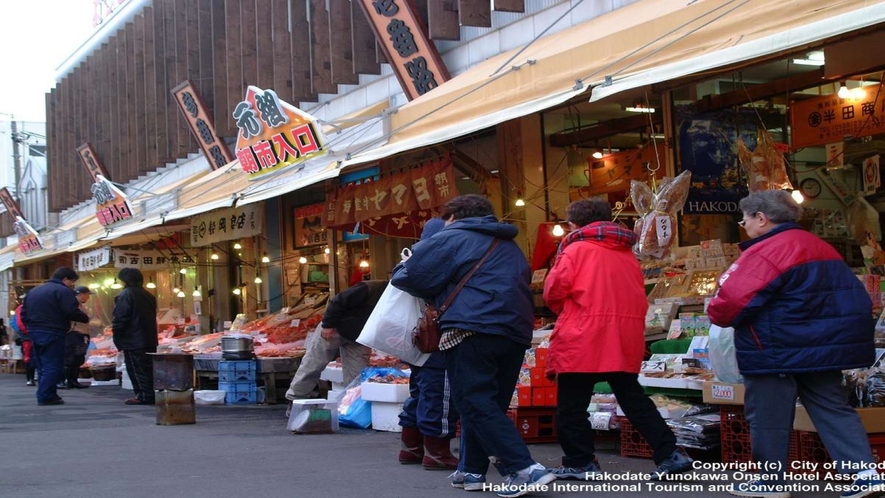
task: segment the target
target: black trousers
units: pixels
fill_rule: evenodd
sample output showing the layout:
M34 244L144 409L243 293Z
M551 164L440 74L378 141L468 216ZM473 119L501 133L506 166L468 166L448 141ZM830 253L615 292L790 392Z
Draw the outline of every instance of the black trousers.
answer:
M564 454L562 465L566 467L586 467L595 457L594 431L588 417L587 408L591 400L596 382L609 382L621 408L631 423L641 434L653 449L653 458L656 463L660 463L676 450L676 438L656 408L654 404L643 391L636 374L621 372L607 373L566 373L557 375L558 394L556 418L557 436Z
M153 379L153 366L152 357L146 354L154 350L137 349L139 350L124 350L125 366L134 390L135 397L143 401L154 401L155 397Z

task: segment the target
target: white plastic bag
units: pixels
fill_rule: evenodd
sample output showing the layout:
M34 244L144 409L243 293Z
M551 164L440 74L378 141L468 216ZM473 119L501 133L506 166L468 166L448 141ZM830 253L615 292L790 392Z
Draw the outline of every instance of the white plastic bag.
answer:
M416 325L421 312L421 300L389 284L381 296L366 323L356 342L397 357L410 365L422 366L429 356L420 352L412 343L412 332Z
M712 368L717 378L721 381L726 383L739 384L743 382L737 363L734 339L734 329L730 327L722 328L716 325L711 325L709 332L709 342L708 344L709 356Z

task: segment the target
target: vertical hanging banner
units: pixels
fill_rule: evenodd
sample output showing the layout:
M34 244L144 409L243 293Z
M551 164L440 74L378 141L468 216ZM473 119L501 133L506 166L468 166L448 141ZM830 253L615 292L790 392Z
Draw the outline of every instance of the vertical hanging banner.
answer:
M418 10L411 0L358 0L374 32L377 41L394 71L405 94L410 101L424 94L450 79L447 69L434 43L429 39Z
M132 209L127 195L111 183L105 169L98 159L90 144L86 143L77 148L77 152L94 181L91 190L96 206L96 216L102 226L106 227L132 218Z
M24 216L17 203L13 198L7 188L3 187L0 191L0 200L15 221L13 226L18 239L18 245L21 252L27 255L39 250L43 249L42 241L37 232L29 224L25 219Z
M244 171L248 174L250 180L276 173L302 163L306 160L326 153L323 136L314 117L287 103L280 100L274 90L264 90L249 85L244 100L236 105L232 114L238 128L236 154Z
M174 97L182 114L189 124L192 133L203 151L214 171L235 160L232 154L224 142L218 135L212 118L200 95L188 79L171 90Z

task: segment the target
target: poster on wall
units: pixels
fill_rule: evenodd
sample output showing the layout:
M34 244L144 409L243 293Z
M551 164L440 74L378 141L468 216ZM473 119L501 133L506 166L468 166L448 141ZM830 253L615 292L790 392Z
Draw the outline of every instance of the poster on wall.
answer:
M739 213L738 201L748 193L745 179L741 173L736 146L738 135L750 150L755 150L757 144L758 118L754 110L749 109L736 112L731 110L698 114L692 106L679 106L676 113L679 130L679 156L682 169L692 171L691 187L683 212L689 214L708 214Z
M300 248L321 245L325 245L329 243L329 229L323 225L323 217L324 203L315 204L295 208L294 215L294 248Z

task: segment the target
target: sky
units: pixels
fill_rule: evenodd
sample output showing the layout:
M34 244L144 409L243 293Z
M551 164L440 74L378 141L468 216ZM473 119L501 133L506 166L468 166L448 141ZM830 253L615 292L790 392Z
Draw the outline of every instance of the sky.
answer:
M0 75L0 120L8 121L11 113L16 120L45 122L45 94L55 86L54 76L56 68L86 40L93 31L94 0L0 0Z

